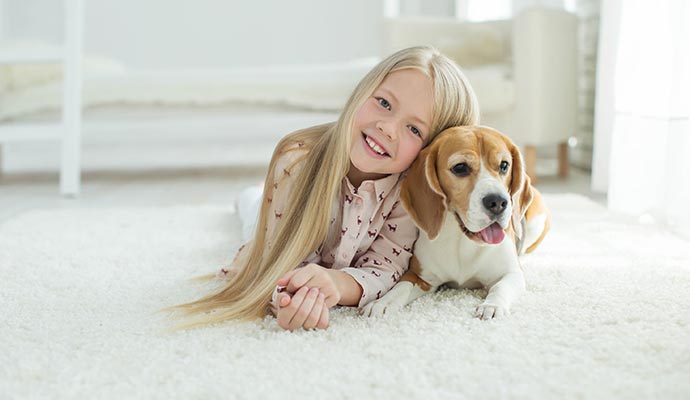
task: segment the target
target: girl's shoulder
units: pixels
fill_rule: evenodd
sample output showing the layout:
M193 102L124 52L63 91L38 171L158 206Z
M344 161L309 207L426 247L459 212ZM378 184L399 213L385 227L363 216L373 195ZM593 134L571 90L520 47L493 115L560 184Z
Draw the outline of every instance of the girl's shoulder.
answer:
M298 150L307 151L312 148L323 135L327 131L333 127L335 123L331 121L331 123L322 124L292 132L282 138L276 147L275 155L280 155L287 152Z
M293 132L283 137L276 147L272 159L275 169L276 174L284 171L287 175L306 159L311 150L323 133L332 127L334 123L328 123L304 129Z
M284 175L291 176L298 167L306 158L309 153L309 149L304 142L294 142L292 143L286 143L279 147L274 154L275 171L277 176Z

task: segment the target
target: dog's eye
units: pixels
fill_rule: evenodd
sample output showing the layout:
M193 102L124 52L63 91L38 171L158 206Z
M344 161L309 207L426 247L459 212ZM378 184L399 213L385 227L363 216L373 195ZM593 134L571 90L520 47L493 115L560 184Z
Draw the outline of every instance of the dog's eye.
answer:
M510 165L507 161L502 161L499 168L499 172L502 174L506 174Z
M455 175L459 177L463 177L469 175L471 171L470 167L465 163L460 163L455 165L451 168L451 172Z

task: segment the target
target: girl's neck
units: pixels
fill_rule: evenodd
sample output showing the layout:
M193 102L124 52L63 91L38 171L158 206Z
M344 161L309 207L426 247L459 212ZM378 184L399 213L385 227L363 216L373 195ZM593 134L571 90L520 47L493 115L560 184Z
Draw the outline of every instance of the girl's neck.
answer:
M357 189L361 184L361 183L367 180L377 180L385 177L390 174L371 173L359 171L351 162L350 167L348 172L347 177L352 185Z

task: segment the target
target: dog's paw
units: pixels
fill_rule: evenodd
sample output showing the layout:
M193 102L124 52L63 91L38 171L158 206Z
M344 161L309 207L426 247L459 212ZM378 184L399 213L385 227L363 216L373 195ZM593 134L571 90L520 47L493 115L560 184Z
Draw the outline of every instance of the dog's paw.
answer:
M502 305L483 303L476 308L475 313L475 317L483 320L487 320L495 318L500 318L509 314L508 307Z
M392 314L398 311L407 304L409 293L409 288L406 288L404 284L410 284L406 282L402 282L397 285L390 291L382 297L369 303L360 310L361 315L369 317L378 317L387 314Z

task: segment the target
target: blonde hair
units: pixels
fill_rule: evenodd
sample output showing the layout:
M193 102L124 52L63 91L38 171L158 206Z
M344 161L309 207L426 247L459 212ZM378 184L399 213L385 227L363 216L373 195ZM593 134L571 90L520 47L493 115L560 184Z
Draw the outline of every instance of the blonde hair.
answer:
M270 203L264 199L261 208L255 237L245 250L247 254L240 262L240 270L221 291L193 302L172 307L171 309L181 310L187 315L204 314L202 318L181 327L198 326L231 319L249 320L265 316L275 284L283 275L295 268L326 240L333 201L340 194L341 184L350 166L351 131L356 113L389 73L410 68L418 70L433 79L434 104L430 139L439 132L449 127L463 125L476 125L480 116L476 98L470 85L455 63L432 47L420 46L400 50L377 64L357 85L336 122L317 126L294 132L283 138L277 146L270 163L264 188L263 199L272 198L273 184L277 159L298 144L308 152L296 162L303 162L300 173L296 177L285 208L281 224L277 225L271 241L272 245L267 248L266 229Z

